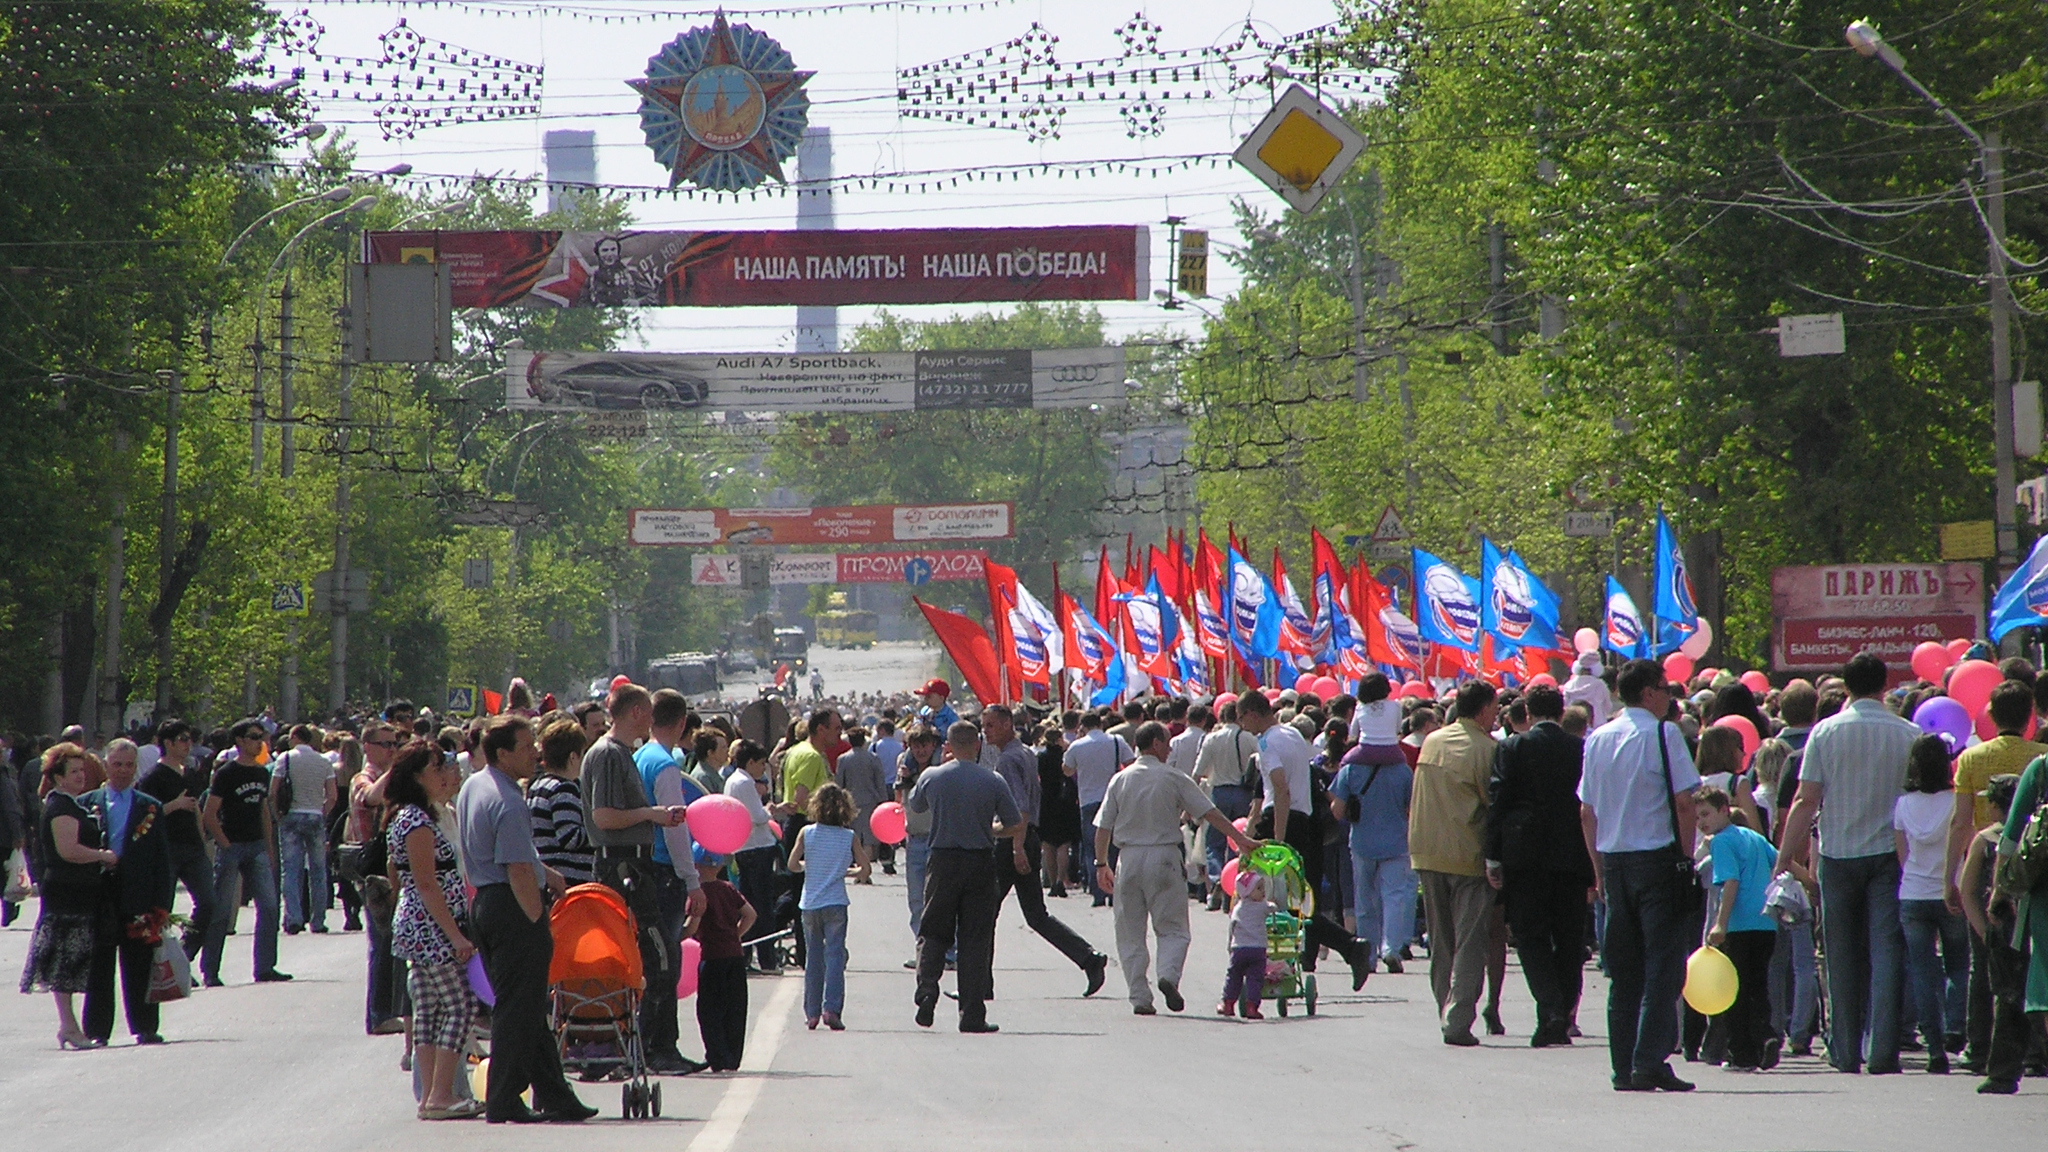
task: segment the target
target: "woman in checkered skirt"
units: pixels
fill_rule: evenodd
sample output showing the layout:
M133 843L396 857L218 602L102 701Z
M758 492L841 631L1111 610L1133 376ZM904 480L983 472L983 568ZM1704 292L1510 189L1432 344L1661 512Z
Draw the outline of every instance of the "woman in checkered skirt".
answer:
M461 930L468 904L454 848L439 826L440 809L452 799L461 785L460 768L433 743L419 739L400 751L392 767L385 794L392 814L386 830L394 886L400 893L393 923L393 953L410 964L408 987L414 1007L411 1025L415 1056L424 1089L417 1113L422 1120L469 1119L482 1113L481 1101L458 1099L453 1088L476 1009L465 968L476 949Z

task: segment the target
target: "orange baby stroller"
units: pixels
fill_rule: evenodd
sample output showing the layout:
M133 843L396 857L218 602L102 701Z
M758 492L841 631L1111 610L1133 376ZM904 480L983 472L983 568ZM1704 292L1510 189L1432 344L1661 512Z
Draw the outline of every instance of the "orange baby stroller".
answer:
M551 1022L565 1070L623 1075L622 1114L627 1119L661 1115L660 1085L650 1083L638 1019L639 1006L646 987L634 918L619 893L602 884L586 883L571 887L549 913L553 952L549 974Z

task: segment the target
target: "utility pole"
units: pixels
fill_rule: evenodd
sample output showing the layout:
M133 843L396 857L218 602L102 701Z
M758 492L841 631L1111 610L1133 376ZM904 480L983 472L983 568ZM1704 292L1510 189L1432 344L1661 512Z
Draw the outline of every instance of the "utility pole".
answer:
M280 475L290 493L295 469L295 429L293 423L293 391L296 362L294 345L293 296L291 273L287 269L281 290L279 332L280 419L281 430ZM287 616L286 647L280 687L279 716L285 723L295 723L299 718L299 617L294 614ZM288 550L288 554L296 561L296 555Z
M1497 354L1505 356L1510 354L1507 326L1505 233L1502 225L1497 221L1488 224L1490 279L1489 326L1491 341Z
M125 518L127 511L126 484L117 471L113 477L107 543L108 552L103 593L103 635L98 714L95 721L96 736L108 739L120 735L125 701L120 690L122 647L123 593L125 578ZM113 431L112 463L115 470L125 466L130 448L128 431L118 418Z
M339 369L339 385L335 505L336 521L334 557L330 601L332 615L330 639L331 650L328 700L330 713L339 714L346 707L349 590L351 493L349 452L351 444L353 357L345 350ZM337 314L342 330L339 346L351 349L352 302L347 295L348 274L345 268L343 303Z
M2006 230L2003 155L2000 133L1993 130L1983 133L1981 152L1986 191L1986 215L1990 233L1988 248L1995 467L1994 496L1997 566L2001 582L2018 567L2019 555L2016 515L2016 478L2010 335L2012 305L2004 243Z
M165 434L163 454L163 487L161 499L159 534L159 580L158 605L168 605L175 579L173 571L177 552L177 505L179 433L181 382L179 370L175 367L157 374L166 385ZM164 618L158 637L157 664L154 711L160 721L171 713L173 647L172 632L168 618Z
M252 355L252 369L250 395L250 477L261 480L264 456L264 399L262 370L264 347L261 336L261 293L259 297L251 342L248 347Z

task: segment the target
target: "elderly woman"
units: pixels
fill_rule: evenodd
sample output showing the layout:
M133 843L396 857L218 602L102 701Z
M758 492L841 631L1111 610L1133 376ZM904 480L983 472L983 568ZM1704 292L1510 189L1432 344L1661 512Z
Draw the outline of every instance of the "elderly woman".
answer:
M89 789L89 756L77 743L65 742L51 747L44 756L42 770L43 809L38 831L40 842L40 914L31 939L20 987L21 993L48 992L54 996L60 1021L59 1047L81 1049L93 1046L80 1026L72 998L87 991L95 944L95 925L106 897L105 872L118 863L113 851L90 846L102 840L97 814L79 800Z
M416 739L397 755L384 789L391 816L386 828L392 882L400 894L393 923L393 953L411 964L408 987L414 1007L412 1033L422 1092L417 1114L421 1120L468 1119L482 1114L482 1102L457 1098L454 1082L476 1011L465 968L476 950L460 926L467 911L467 898L454 847L440 825L440 813L462 784L459 769L432 743Z

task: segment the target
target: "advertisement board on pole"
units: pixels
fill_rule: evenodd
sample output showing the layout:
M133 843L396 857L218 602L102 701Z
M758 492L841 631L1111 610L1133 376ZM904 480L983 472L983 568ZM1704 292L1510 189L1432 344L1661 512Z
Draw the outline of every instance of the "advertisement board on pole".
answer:
M1089 225L1015 228L939 228L791 231L494 231L369 232L363 240L364 263L444 263L450 265L454 308L674 306L829 306L1037 300L1145 300L1149 298L1149 233L1144 226Z
M1979 565L1968 563L1858 564L1780 568L1773 571L1773 663L1778 669L1793 670L1837 668L1857 652L1870 651L1895 667L1905 667L1914 646L1922 642L1983 637L1985 622L1985 587Z
M690 410L769 412L909 411L948 408L1058 408L1123 405L1127 395L1125 350L1118 346L1086 349L851 353L741 353L551 352L512 350L506 354L507 407L524 410L591 412Z
M847 544L1007 539L1014 535L1013 505L1005 503L720 509L632 509L629 513L629 543L638 546L774 545Z
M864 553L777 554L769 557L769 585L795 585L865 583L905 583L911 571L924 578L915 582L983 580L987 555L979 549ZM743 558L740 554L701 553L688 558L692 584L701 587L741 588L743 581Z

